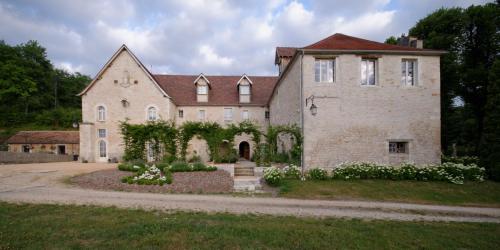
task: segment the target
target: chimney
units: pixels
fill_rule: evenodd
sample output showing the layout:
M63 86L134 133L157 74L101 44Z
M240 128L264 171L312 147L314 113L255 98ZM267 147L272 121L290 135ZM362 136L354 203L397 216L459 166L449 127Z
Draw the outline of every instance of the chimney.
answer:
M399 39L398 37L398 45L402 46L415 48L422 49L423 47L423 40L421 40L416 37L411 36L407 36L404 34L403 33Z

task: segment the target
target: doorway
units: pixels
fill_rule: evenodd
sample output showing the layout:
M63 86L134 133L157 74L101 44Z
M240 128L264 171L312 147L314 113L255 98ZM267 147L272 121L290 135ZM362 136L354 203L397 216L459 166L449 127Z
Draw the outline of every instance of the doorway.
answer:
M58 145L57 148L57 154L62 155L66 154L66 150L65 145Z
M244 141L242 141L239 145L239 154L240 158L246 158L244 159L250 160L250 146L248 142Z

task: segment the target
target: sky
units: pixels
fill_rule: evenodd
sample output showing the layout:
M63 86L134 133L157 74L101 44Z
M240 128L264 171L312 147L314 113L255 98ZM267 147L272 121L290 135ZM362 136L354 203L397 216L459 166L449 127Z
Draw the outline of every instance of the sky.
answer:
M391 35L399 36L428 14L441 7L466 7L487 2L483 0L349 0L304 1L288 0L219 0L155 0L143 1L121 0L110 1L104 0L54 0L32 1L19 0L11 1L0 0L0 39L11 45L37 40L46 49L49 58L56 67L89 75L93 77L122 44L126 44L139 59L155 74L174 74L241 75L245 73L251 75L277 75L274 59L276 46L286 46L303 47L336 33L341 33L381 42Z

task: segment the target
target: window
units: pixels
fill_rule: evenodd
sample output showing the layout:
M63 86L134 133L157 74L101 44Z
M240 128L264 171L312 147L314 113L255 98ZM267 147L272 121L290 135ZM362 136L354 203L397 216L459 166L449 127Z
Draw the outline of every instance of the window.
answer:
M249 118L249 111L247 110L243 110L242 113L242 119L244 120L248 120Z
M204 119L205 121L205 110L198 110L198 119L203 121Z
M98 121L105 121L106 117L106 111L104 106L99 106L98 109Z
M227 121L231 121L233 118L233 112L232 108L224 108L224 120Z
M401 84L404 86L415 86L416 84L417 76L416 78L417 72L417 60L403 59L401 65L401 74L402 72L401 79Z
M105 157L107 156L106 151L106 142L102 140L100 141L99 142L99 156L101 157Z
M330 59L316 59L315 62L315 82L333 82L334 80L334 60Z
M153 121L157 120L157 111L155 107L149 107L147 110L147 120L149 121Z
M265 111L265 119L269 119L270 117L270 112L269 111Z
M240 95L250 95L250 86L248 85L240 85L239 87L240 93Z
M197 88L197 94L200 95L206 95L208 92L208 86L204 85L199 85Z
M178 113L179 118L183 118L183 110L179 110Z
M98 129L98 137L101 138L105 138L106 136L106 129Z
M408 142L389 142L389 153L408 153Z
M376 85L376 59L362 59L361 64L361 85Z

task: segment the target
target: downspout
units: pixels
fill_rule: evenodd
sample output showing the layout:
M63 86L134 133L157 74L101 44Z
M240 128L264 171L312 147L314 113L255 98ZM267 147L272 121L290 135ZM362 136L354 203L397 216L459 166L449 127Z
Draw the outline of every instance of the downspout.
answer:
M304 105L303 84L303 64L304 50L299 50L301 51L300 64L300 106L301 132L302 139L301 152L301 167L302 175L303 177L305 173L304 158L304 141L305 143L304 136Z

